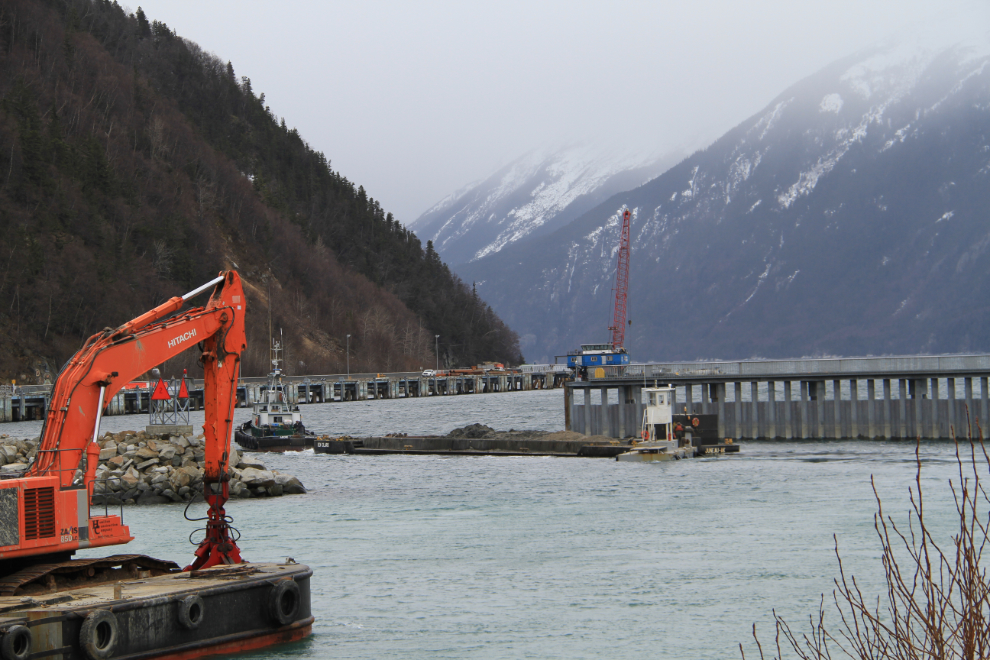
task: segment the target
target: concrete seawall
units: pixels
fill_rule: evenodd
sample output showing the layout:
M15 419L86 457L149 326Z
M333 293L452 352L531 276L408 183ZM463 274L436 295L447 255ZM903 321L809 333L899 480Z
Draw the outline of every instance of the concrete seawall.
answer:
M565 389L565 429L623 439L638 432L644 406L642 390L655 384L674 385L681 394L675 396L674 411L718 415L718 437L740 440L767 439L949 439L953 433L960 438L977 437L981 429L986 436L990 409L990 355L871 358L815 359L771 361L673 363L601 368L590 374L587 380L568 383Z

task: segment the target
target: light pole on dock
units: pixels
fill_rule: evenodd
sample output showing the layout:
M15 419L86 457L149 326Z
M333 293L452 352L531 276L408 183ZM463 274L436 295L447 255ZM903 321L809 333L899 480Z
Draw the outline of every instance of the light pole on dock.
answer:
M347 373L347 377L349 381L349 340L351 335L347 333L346 338L346 342L347 346L346 351Z
M439 361L438 342L439 334L435 335L435 344L436 366L436 370L438 373L439 369Z

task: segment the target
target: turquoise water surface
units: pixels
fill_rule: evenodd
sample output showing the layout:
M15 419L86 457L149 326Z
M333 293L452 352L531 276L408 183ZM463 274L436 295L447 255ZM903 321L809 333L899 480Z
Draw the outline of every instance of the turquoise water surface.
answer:
M902 521L908 508L907 491L915 477L914 446L909 443L809 441L746 443L740 455L656 464L620 463L605 459L498 457L263 455L268 466L297 475L310 490L308 495L231 502L228 508L242 534L242 555L252 561L269 561L291 556L313 568L314 635L304 642L243 657L272 658L739 658L738 643L752 650L750 631L755 621L767 642L772 639L772 608L801 626L837 574L833 537L836 533L846 565L870 594L882 592L870 475L874 476L887 511ZM562 429L562 392L556 391L304 406L304 421L314 429L358 435L396 431L415 433L444 432L467 423L482 422L497 428ZM181 504L126 508L123 517L137 538L126 549L187 563L193 552L186 538L196 525L183 521ZM929 520L944 537L951 530L953 509L945 484L956 472L953 446L942 443L921 447ZM107 417L104 430L142 427L143 417ZM1 431L17 435L37 435L37 426L8 423Z

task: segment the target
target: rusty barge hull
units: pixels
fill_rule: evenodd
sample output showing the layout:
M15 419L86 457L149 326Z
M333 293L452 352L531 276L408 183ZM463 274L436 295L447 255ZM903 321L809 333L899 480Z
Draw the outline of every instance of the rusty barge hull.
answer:
M366 455L403 454L475 455L583 457L612 457L629 449L631 444L627 441L610 444L592 443L585 441L552 441L530 438L511 439L455 438L444 436L403 436L399 437L371 437L347 440L317 439L314 447L315 453L326 453Z
M246 651L301 639L310 634L313 621L310 596L311 570L305 565L260 563L227 566L95 584L62 591L0 597L0 658L80 660L111 658L116 660L189 659L213 654Z

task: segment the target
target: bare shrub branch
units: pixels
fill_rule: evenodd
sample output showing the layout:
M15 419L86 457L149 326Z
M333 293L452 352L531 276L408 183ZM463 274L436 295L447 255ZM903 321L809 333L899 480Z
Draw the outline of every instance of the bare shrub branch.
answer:
M916 473L914 486L909 489L910 508L906 528L884 512L883 503L874 481L870 477L877 508L873 523L882 550L881 558L887 593L873 597L865 595L853 575L847 574L835 536L835 552L840 570L832 595L839 621L833 630L826 626L823 595L817 616L809 617L810 632L797 634L775 610L773 614L776 625L776 660L784 658L782 646L799 659L829 659L833 650L846 657L864 660L937 658L974 660L990 658L990 581L980 562L990 533L990 498L981 480L982 467L990 471L990 458L977 422L978 439L959 440L952 429L959 480L951 479L948 484L958 516L958 530L950 537L951 545L938 540L927 523L921 472L920 441L915 448ZM764 656L754 625L752 633L762 660ZM967 408L967 423L973 435Z

